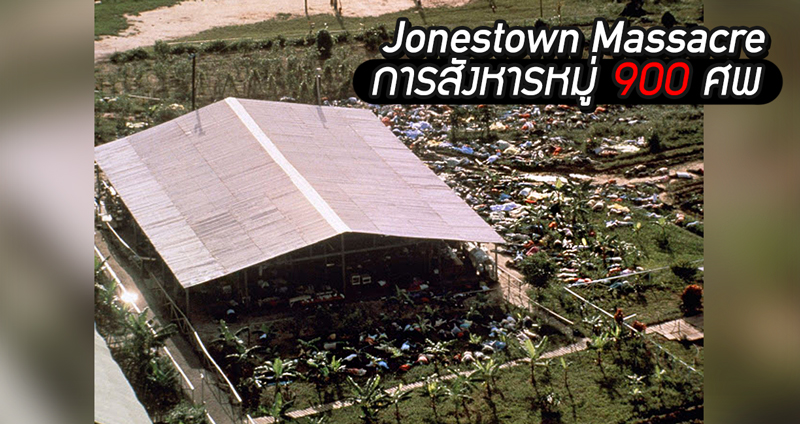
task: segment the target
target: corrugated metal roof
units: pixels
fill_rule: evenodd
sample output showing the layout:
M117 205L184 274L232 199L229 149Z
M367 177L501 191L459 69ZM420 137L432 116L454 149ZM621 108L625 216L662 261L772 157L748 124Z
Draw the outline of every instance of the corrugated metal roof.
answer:
M100 424L153 424L144 407L138 400L135 393L118 365L113 358L105 341L95 329L94 336L95 343L94 354L94 422Z
M95 158L147 236L183 287L191 287L346 232L375 234L402 237L503 243L502 239L368 110L328 107L229 98L163 124L96 148Z

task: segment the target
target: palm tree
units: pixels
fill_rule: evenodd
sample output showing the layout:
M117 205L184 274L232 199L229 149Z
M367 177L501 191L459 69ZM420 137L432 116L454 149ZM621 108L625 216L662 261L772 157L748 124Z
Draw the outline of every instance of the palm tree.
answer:
M429 400L436 422L439 422L439 418L437 408L437 403L439 399L448 395L448 389L446 386L439 382L437 376L429 376L422 388L422 395Z
M440 375L439 368L439 361L446 357L449 352L449 345L452 344L452 341L445 342L441 341L433 343L429 338L425 340L426 345L424 349L424 353L428 354L433 356L433 362L435 370L436 375Z
M533 342L530 338L526 338L524 341L519 343L527 359L530 360L531 383L538 399L539 395L539 392L536 379L536 367L546 365L540 361L541 357L545 350L548 342L548 337L545 335L539 343L535 344Z
M296 360L289 360L283 361L280 357L276 357L273 361L267 361L256 369L256 374L259 379L264 380L265 374L272 373L275 384L275 402L281 394L281 382L288 379L297 377L296 368Z
M390 405L394 406L394 413L397 424L402 424L402 420L403 418L400 411L399 405L407 400L411 397L412 391L410 390L404 389L402 383L397 387L397 388L391 391L387 391L387 400Z
M381 389L380 384L381 379L379 375L375 375L368 380L363 386L358 384L349 376L347 380L351 388L352 393L350 399L353 403L359 405L362 413L361 418L367 424L372 424L377 422L377 416L380 411L390 405L385 391Z
M467 406L466 401L473 399L471 395L476 386L469 377L459 373L455 370L451 370L451 372L454 376L448 388L448 396L454 405L456 421L460 424L459 407L463 409L468 419L471 419L469 407Z

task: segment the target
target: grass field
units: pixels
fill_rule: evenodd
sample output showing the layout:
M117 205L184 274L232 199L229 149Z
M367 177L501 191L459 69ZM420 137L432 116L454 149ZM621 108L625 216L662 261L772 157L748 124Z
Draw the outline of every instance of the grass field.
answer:
M663 357L659 359L660 367L666 369L667 381L661 386L657 383L644 389L645 404L639 413L634 409L631 383L627 376L635 373L629 366L615 362L616 351L603 353L605 377L596 363L597 355L594 351L583 351L563 357L568 363L567 386L564 382L564 372L559 360L551 360L546 367L536 371L539 375L537 385L541 394L551 395L551 411L543 416L541 408L531 408L534 390L531 384L529 367L525 365L500 370L497 380L497 391L506 397L494 396L497 412L496 420L481 389L477 390L468 404L471 409L471 421L462 413L457 422L452 402L445 398L438 405L439 423L475 422L530 423L625 423L636 422L653 415L679 410L688 405L702 404L702 393L690 387L702 387L702 376L690 372L681 365ZM428 400L417 390L411 399L403 403L401 408L402 422L435 423ZM674 342L661 343L682 359L702 370L703 347L686 347ZM329 422L342 423L360 423L358 407L352 407L333 411ZM380 413L381 422L394 422L394 410L390 408ZM702 422L702 416L690 415L686 418L668 421L672 423Z
M102 0L102 2L94 5L95 15L95 20L94 29L96 38L100 36L109 35L118 35L130 26L124 15L136 15L142 12L162 7L173 6L182 0Z

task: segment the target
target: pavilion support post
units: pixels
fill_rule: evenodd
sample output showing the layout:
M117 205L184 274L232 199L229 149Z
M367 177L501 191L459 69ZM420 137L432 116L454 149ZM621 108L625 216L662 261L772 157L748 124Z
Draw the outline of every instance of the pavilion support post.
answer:
M186 287L184 291L185 291L186 313L187 318L191 317L190 313L191 313L190 309L190 304L189 287Z
M245 304L249 303L249 292L247 274L247 268L245 268L242 272L242 278L244 286L244 296Z
M499 269L498 254L498 249L496 244L493 244L494 250L494 280L499 283L498 274Z
M345 249L344 234L341 234L340 239L341 254L342 274L342 294L345 294L346 290L347 283L346 278L346 266Z

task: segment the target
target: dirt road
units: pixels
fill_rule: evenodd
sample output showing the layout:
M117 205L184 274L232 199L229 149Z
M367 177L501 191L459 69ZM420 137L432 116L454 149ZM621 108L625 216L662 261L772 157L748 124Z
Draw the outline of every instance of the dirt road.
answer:
M152 10L127 18L132 25L120 36L107 36L95 42L95 61L102 59L117 51L123 51L138 47L152 46L157 40L171 40L192 35L216 27L254 23L270 19L279 14L304 15L304 1L298 0L289 1L269 0L189 0L171 7ZM345 0L339 2L342 6L342 15L354 17L379 15L414 8L414 0L365 0L359 1ZM330 0L308 0L309 15L328 13L332 13ZM446 5L453 6L464 4L469 0L427 0L424 7L430 7Z

